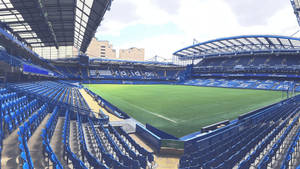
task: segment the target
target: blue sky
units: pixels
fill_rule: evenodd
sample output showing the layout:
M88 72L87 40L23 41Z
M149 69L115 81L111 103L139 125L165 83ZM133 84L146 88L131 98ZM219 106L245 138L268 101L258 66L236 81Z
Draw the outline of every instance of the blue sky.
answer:
M146 59L157 55L171 60L174 51L192 44L193 39L197 39L199 42L217 38L237 35L254 34L268 34L291 35L299 29L298 25L289 0L272 0L113 0L111 10L106 13L104 18L95 36L100 40L109 40L117 50L122 48L139 47L145 48Z

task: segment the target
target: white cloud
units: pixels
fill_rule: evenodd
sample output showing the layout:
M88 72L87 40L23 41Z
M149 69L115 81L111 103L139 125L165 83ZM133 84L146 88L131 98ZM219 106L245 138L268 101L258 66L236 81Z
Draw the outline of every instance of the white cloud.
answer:
M266 24L269 18L275 13L281 9L285 6L290 6L289 2L285 0L276 0L276 4L273 0L265 0L261 1L251 0L244 0L240 1L236 0L226 0L226 1L231 8L237 19L240 24L240 25L245 26L261 25Z
M146 58L150 58L156 55L168 58L171 58L174 51L192 44L193 37L202 42L216 38L247 34L269 34L290 35L299 29L296 19L289 1L280 0L280 3L268 2L261 4L261 0L254 0L248 1L247 5L241 4L241 0L176 0L176 4L173 4L168 7L165 2L146 0L122 0L124 2L114 12L114 5L102 24L97 34L101 39L101 35L105 35L120 36L120 31L131 25L139 24L160 25L169 23L173 23L178 29L182 31L182 34L176 34L166 33L141 40L134 41L128 40L128 43L115 47L118 48L126 48L134 46L145 48L146 54ZM120 8L125 6L125 2L133 4L130 13L129 18L125 23L122 19L126 14L126 9L120 14ZM264 16L264 10L270 8L274 10L266 10L267 13ZM118 4L120 0L116 0L112 2ZM112 17L117 14L120 17ZM241 8L248 8L250 9L244 10ZM168 4L173 1L168 0ZM250 24L245 24L246 20ZM259 15L255 13L258 10ZM263 9L255 9L259 7ZM171 9L178 7L178 9ZM260 6L264 4L266 6Z
M121 5L117 0L112 3L111 11L107 12L102 23L97 32L96 36L106 35L119 36L121 30L132 25L139 24L154 25L167 24L171 19L169 14L154 4L153 4L151 0L122 0ZM129 8L125 5L126 3L131 4ZM128 17L130 18L124 21L123 17Z
M189 3L182 3L179 12L178 16L174 16L174 21L179 28L183 30L188 37L192 38L196 38L202 41L222 36L227 36L228 32L232 32L232 28L239 26L235 18L235 17L231 11L229 6L222 0L206 0L202 1L194 0L190 0Z

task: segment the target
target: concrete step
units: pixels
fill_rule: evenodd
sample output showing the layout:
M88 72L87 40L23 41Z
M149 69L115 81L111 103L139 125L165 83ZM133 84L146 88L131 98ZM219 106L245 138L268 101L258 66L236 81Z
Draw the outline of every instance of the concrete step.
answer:
M49 119L51 115L52 114L47 114L47 116L46 116L30 138L27 144L28 144L28 148L30 152L31 157L34 165L34 168L38 169L42 169L46 168L46 165L42 151L43 149L41 133L42 133L42 129L45 128L46 124Z
M81 156L80 153L80 146L78 140L79 142L79 135L78 135L76 122L75 120L71 120L70 123L70 133L69 140L70 138L69 142L71 150L78 158Z
M19 130L16 130L12 133L9 136L3 140L3 149L1 153L1 168L4 169L14 169L18 168L19 165L18 160L19 154L20 154L18 146L19 145L18 140L18 136L17 131Z
M50 145L53 151L60 162L63 166L63 168L68 169L68 166L66 162L63 157L63 146L62 139L63 141L62 135L64 124L64 117L59 117L52 137L50 141Z

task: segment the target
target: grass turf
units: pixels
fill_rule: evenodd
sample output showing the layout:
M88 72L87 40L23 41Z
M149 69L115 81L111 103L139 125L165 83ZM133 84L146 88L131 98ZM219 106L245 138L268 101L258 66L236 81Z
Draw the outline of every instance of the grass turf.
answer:
M211 124L225 120L232 120L236 118L241 114L254 110L281 100L282 92L273 91L237 89L218 88L170 85L134 85L95 84L91 85L84 85L91 90L104 98L125 112L129 115L142 123L147 123L173 135L179 137L198 131L203 127Z

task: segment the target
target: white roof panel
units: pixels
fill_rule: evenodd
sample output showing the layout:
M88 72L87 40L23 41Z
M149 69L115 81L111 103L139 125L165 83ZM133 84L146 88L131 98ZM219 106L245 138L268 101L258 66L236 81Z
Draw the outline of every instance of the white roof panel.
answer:
M300 49L300 39L294 38L293 37L265 35L248 35L246 36L239 36L227 38L222 38L208 41L204 42L184 48L174 53L175 56L178 53L184 54L184 51L188 51L193 52L195 48L202 50L201 55L211 55L230 54L234 52L238 53L253 52L269 52L275 52L273 50L280 51L288 49L290 53L293 48L296 51ZM190 53L186 53L186 57L190 55Z

